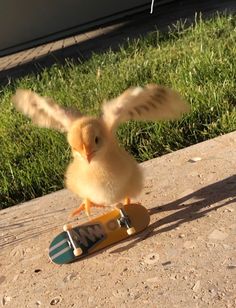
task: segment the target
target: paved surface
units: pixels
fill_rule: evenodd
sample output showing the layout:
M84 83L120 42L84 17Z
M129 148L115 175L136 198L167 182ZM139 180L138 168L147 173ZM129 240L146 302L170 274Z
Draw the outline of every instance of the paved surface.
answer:
M39 71L43 68L58 62L64 62L66 58L71 58L75 60L86 58L90 56L92 52L97 52L106 50L110 48L117 49L120 44L124 44L128 38L131 39L138 37L156 29L163 30L174 23L181 18L188 19L189 23L194 22L196 12L202 12L205 18L217 11L222 11L226 9L229 12L236 12L236 2L233 0L219 1L221 0L192 0L194 1L185 0L181 1L176 1L156 7L152 16L148 11L125 18L116 22L111 23L84 33L75 35L67 38L36 47L7 56L0 57L0 84L4 84L8 83L10 78L22 76L31 72Z
M143 168L145 175L145 188L139 199L150 211L151 217L150 227L139 235L107 249L88 259L68 265L57 266L49 262L47 254L50 241L61 229L69 212L80 202L66 189L18 206L1 211L0 234L0 305L7 307L141 307L182 308L204 307L236 307L236 174L236 132L229 134L144 163ZM84 216L79 221L84 221Z

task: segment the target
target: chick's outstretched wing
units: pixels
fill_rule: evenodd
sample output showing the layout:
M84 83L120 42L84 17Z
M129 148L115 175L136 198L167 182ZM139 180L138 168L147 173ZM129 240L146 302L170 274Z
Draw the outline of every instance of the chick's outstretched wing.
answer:
M27 116L32 119L33 123L37 124L38 126L57 129L62 132L67 132L73 122L77 119L83 115L78 111L72 111L69 109L60 106L55 103L52 99L47 97L43 97L32 91L28 90L18 89L12 99L13 102L17 109Z
M181 115L189 110L189 106L181 97L178 92L168 88L154 84L149 84L143 88L139 87L129 88L119 96L111 101L103 105L103 119L108 127L112 129L116 128L120 123L130 120L148 121L165 120L173 120L179 118Z

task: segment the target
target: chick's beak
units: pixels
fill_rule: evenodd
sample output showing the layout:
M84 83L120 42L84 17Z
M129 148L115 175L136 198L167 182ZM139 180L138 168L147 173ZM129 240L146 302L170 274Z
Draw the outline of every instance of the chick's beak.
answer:
M90 163L92 158L93 154L92 150L88 147L86 147L83 143L83 155L86 159L88 162L89 163Z

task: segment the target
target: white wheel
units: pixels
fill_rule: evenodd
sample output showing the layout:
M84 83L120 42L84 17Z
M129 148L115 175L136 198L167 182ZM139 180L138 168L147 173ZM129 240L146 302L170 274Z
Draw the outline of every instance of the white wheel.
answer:
M81 248L75 248L73 251L74 255L76 256L80 256L83 252Z
M67 224L63 226L63 230L66 231L71 230L73 228L71 224Z
M134 227L129 228L127 230L127 234L129 235L133 235L136 231Z

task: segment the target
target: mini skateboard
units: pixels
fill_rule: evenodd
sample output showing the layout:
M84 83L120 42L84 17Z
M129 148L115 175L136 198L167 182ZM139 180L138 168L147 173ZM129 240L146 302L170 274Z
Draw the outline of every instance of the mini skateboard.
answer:
M58 264L62 264L69 263L82 258L115 243L123 240L132 235L142 231L149 225L150 217L147 209L139 204L131 204L127 205L120 205L110 212L104 214L104 215L97 217L86 223L74 227L70 224L63 226L64 231L55 237L51 243L49 249L49 257L52 262Z

